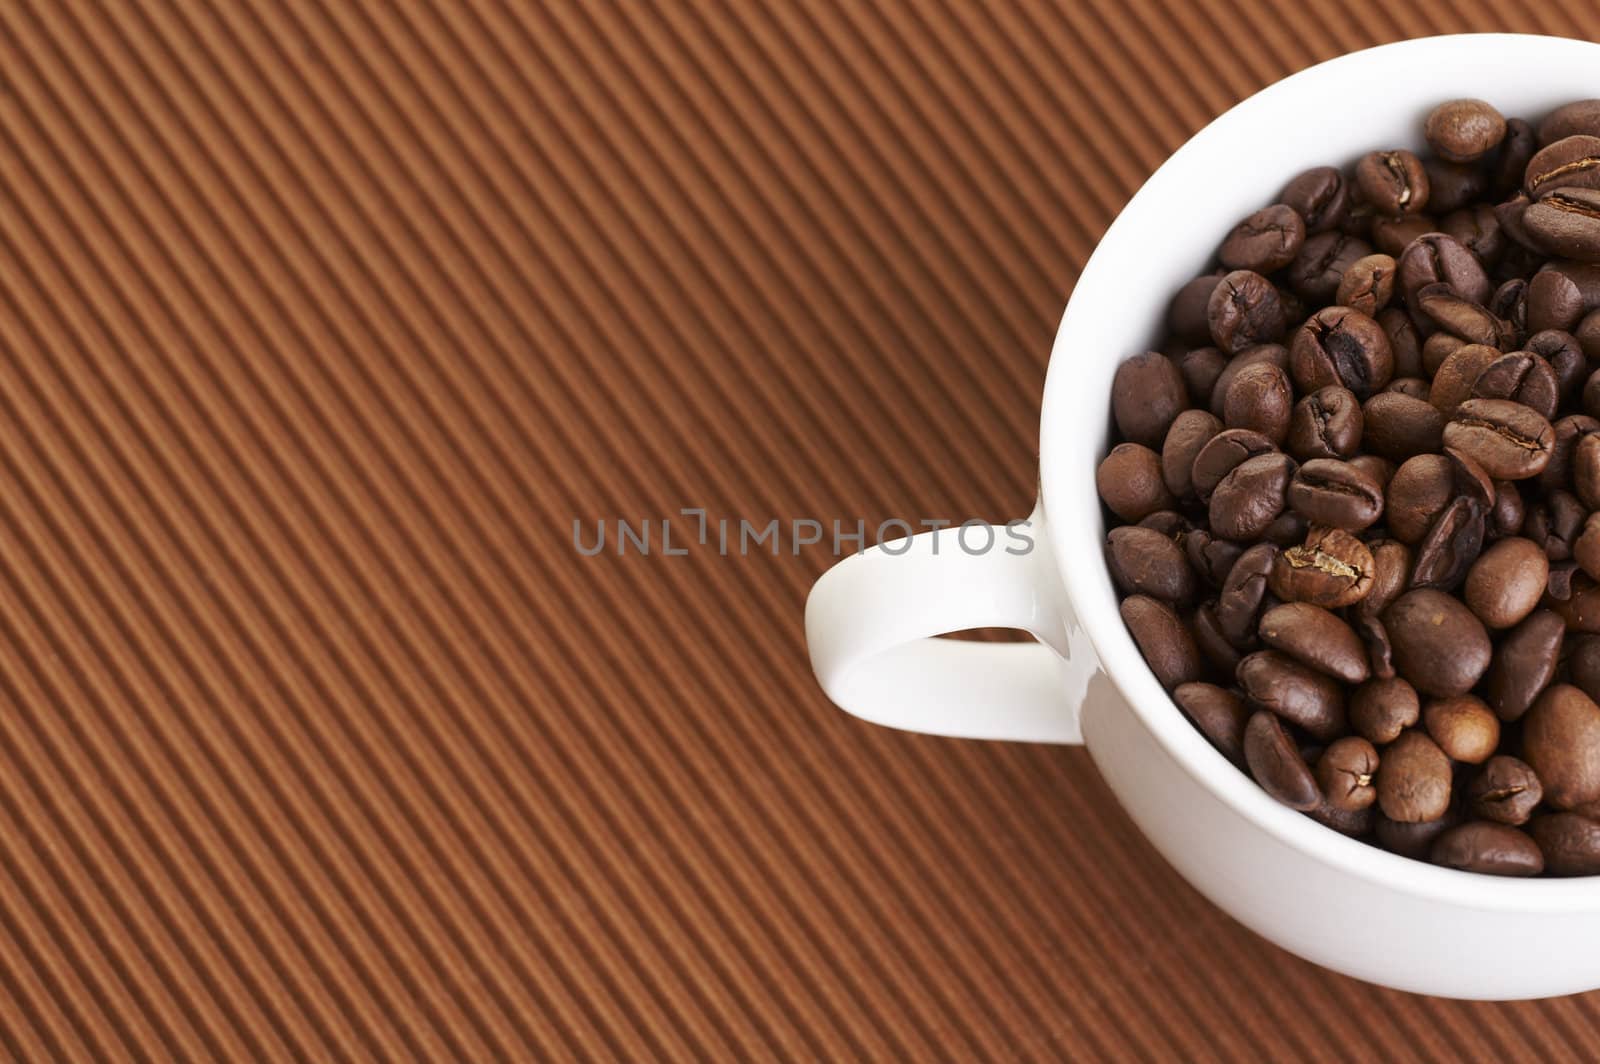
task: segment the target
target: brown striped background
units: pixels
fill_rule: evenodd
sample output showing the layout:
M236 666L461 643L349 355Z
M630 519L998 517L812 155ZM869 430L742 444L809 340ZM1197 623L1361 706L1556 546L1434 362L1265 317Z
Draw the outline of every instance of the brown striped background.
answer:
M1193 894L1132 832L1080 751L913 738L853 722L827 705L810 678L800 637L801 602L828 555L580 558L572 524L705 507L713 518L1017 517L1031 504L1037 402L1052 329L1079 267L1120 204L1173 147L1240 96L1309 63L1389 38L1471 28L1600 34L1600 10L1559 0L1507 18L1488 3L1363 5L1102 0L1016 3L626 3L0 0L0 1051L25 1060L166 1059L1594 1059L1600 995L1518 1005L1464 1005L1385 992L1316 970L1254 939Z

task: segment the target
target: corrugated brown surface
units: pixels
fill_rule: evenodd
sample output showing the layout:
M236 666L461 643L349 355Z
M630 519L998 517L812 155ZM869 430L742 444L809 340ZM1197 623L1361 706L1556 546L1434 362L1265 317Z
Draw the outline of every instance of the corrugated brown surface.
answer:
M1194 894L1131 832L1081 751L943 741L875 730L827 706L810 678L799 633L803 596L830 553L580 557L572 525L706 509L712 520L1016 517L1031 504L1036 407L1052 330L1078 268L1118 206L1170 149L1239 96L1311 62L1395 36L1495 27L1594 36L1600 16L1578 4L1543 4L1507 24L1490 6L1131 3L621 4L245 2L88 4L0 0L0 1049L16 1059L496 1059L1593 1059L1600 1036L1600 995L1513 1006L1454 1004L1381 991L1318 971L1249 936Z

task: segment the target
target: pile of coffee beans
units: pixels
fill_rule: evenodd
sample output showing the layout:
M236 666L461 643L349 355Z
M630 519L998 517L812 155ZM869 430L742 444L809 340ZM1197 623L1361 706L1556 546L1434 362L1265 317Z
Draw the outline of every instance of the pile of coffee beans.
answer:
M1240 221L1219 245L1216 270L1183 286L1169 307L1167 344L1121 364L1111 394L1118 443L1098 467L1097 488L1111 516L1105 558L1123 598L1121 615L1152 670L1204 736L1274 797L1333 829L1405 855L1472 872L1514 875L1600 875L1600 99L1569 104L1533 125L1477 100L1453 100L1434 109L1423 128L1427 151L1373 150L1348 170L1322 166L1292 178L1274 203Z

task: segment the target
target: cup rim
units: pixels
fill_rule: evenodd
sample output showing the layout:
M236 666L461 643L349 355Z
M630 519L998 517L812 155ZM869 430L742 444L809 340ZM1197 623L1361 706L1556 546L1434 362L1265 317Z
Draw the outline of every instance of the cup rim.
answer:
M1177 191L1176 177L1210 144L1259 119L1284 96L1322 91L1333 80L1404 59L1434 66L1477 59L1490 49L1497 61L1526 59L1536 70L1556 53L1568 53L1591 64L1600 56L1600 43L1568 38L1521 34L1463 34L1412 39L1350 53L1301 70L1258 91L1204 126L1153 173L1112 222L1083 269L1059 324L1046 377L1040 427L1041 508L1067 600L1099 657L1102 670L1170 756L1201 785L1238 813L1293 849L1357 878L1419 897L1489 911L1548 912L1600 910L1600 877L1513 879L1438 867L1341 834L1276 801L1217 751L1185 717L1145 664L1115 609L1113 592L1101 558L1098 498L1094 495L1092 470L1074 469L1074 464L1086 464L1083 435L1058 412L1071 407L1082 387L1063 371L1078 319L1116 306L1115 301L1078 297L1111 290L1104 279L1114 249L1139 227L1141 212L1153 201ZM1096 576L1068 578L1070 560L1094 557ZM1118 361L1136 352L1107 353ZM1600 79L1595 79L1593 95L1600 96Z

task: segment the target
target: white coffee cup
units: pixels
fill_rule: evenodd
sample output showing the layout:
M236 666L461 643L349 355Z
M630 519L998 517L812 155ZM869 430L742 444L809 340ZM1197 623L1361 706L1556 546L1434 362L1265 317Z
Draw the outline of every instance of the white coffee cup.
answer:
M1149 179L1108 230L1080 277L1056 336L1042 409L1040 500L1025 531L1033 550L1000 528L989 551L979 531L924 533L843 560L818 581L807 602L806 629L814 668L824 690L842 709L879 724L940 735L1083 744L1124 808L1158 849L1196 888L1246 926L1303 958L1362 979L1406 990L1463 998L1532 998L1600 988L1600 878L1513 880L1429 866L1340 835L1277 803L1215 751L1183 716L1146 666L1123 624L1102 555L1103 529L1093 474L1108 445L1110 387L1117 363L1156 344L1166 305L1177 288L1203 269L1220 239L1237 220L1272 201L1290 176L1317 164L1346 164L1375 147L1419 146L1425 114L1447 98L1479 97L1532 122L1563 102L1600 96L1600 43L1521 35L1464 35L1415 40L1355 53L1296 74L1247 99L1198 133ZM977 627L1022 628L1038 643L983 643L930 638Z

